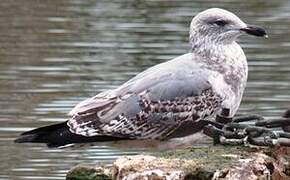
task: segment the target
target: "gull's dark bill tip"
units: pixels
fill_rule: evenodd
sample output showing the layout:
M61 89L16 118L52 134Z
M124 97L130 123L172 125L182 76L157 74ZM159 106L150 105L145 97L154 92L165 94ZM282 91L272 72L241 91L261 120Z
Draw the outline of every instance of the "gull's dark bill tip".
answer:
M246 32L248 34L261 37L265 37L267 38L268 36L265 30L266 29L264 29L261 27L250 25L245 28L239 29L242 31Z

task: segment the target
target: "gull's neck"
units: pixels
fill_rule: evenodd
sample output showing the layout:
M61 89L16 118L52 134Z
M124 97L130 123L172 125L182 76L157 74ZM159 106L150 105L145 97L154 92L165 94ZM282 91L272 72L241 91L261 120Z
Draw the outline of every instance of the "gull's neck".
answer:
M195 35L191 35L190 37L191 51L193 53L196 55L197 55L216 63L220 63L225 61L227 60L229 55L228 51L237 47L238 46L240 46L234 41L225 43L221 43L219 39L217 39L213 40L207 37L202 38L199 36Z

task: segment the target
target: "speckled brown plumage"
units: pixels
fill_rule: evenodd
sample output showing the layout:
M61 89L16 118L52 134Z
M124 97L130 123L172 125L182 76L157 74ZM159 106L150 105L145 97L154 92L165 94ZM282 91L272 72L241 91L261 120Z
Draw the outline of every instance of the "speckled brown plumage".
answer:
M211 89L206 89L200 96L184 97L177 97L171 100L161 100L157 101L151 100L147 93L141 93L138 102L140 108L139 112L132 116L127 116L122 113L107 123L100 123L95 120L99 118L97 113L80 114L73 117L76 121L70 121L71 130L77 130L77 133L87 136L97 135L99 134L120 137L126 137L134 139L165 139L173 133L178 134L178 132L174 132L179 126L188 121L194 122L208 117L214 115L219 111L222 99L214 93ZM81 119L83 120L81 124Z

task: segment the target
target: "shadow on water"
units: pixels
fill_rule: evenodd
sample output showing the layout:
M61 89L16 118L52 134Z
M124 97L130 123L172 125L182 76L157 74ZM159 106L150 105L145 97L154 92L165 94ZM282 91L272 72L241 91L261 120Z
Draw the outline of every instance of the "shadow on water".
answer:
M19 133L32 128L46 125L56 122L63 121L67 118L66 113L78 102L103 90L114 88L145 68L188 52L189 48L187 41L189 23L193 15L200 11L210 7L222 7L237 13L244 21L263 26L268 29L270 38L266 40L249 37L242 37L240 41L249 60L250 69L248 86L240 109L240 113L261 113L266 116L280 115L285 108L289 108L290 94L290 63L289 59L290 35L290 4L288 0L266 1L258 0L236 1L238 0L174 1L127 0L123 1L91 0L87 1L75 0L42 1L34 0L18 1L14 0L2 0L0 6L0 121L2 125L0 129L0 179L62 179L69 168L74 165L81 163L91 164L108 163L120 155L131 154L146 151L150 151L152 146L135 148L121 147L115 144L100 144L88 147L78 147L62 149L49 149L43 145L15 145L12 141Z

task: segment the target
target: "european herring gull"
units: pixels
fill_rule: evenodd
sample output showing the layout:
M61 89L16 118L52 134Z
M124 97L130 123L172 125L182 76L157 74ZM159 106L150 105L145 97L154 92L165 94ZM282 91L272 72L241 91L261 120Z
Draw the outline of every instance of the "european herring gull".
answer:
M248 71L246 56L236 40L241 35L245 33L257 36L267 36L265 30L259 27L245 24L241 19L229 11L217 8L212 8L201 12L192 19L189 36L191 48L190 52L163 63L154 66L137 75L116 89L105 91L76 105L70 113L70 119L66 122L37 129L23 133L15 142L39 142L46 143L50 146L58 146L72 143L126 139L151 139L166 140L171 138L182 137L195 133L197 122L202 119L207 119L211 120L221 113L222 109L230 109L228 118L234 116L239 107L247 81Z

